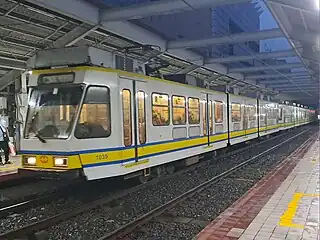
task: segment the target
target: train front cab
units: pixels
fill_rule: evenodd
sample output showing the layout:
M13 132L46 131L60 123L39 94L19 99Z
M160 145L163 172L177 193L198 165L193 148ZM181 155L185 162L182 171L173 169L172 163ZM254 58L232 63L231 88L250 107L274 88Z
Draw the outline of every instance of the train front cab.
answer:
M91 71L86 68L79 67L77 68L53 69L33 71L29 83L31 90L29 94L29 103L24 135L21 141L22 167L18 170L20 174L33 176L61 178L75 178L84 176L89 179L115 175L119 174L119 169L102 168L102 171L91 171L100 165L111 166L118 161L133 154L134 150L120 151L114 151L107 154L105 148L112 149L123 143L119 138L121 129L117 121L111 121L111 108L114 112L114 116L118 116L119 100L117 78L115 74L109 74L97 71ZM113 108L110 107L110 102L113 102Z

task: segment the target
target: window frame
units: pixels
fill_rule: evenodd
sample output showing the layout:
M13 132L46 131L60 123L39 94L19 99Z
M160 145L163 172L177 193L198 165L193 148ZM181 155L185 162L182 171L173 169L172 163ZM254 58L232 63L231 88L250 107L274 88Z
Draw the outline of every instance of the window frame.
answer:
M146 94L145 91L141 90L138 90L137 93L137 104L138 102L137 106L138 114L137 113L138 117L138 127L139 143L141 144L145 144L147 141L147 127L146 110L146 96L145 98ZM145 124L144 128L145 136L144 142L141 142L140 136L140 132L139 121L139 92L143 93L144 99L143 97L144 113L144 126Z
M214 122L214 104L213 106L214 101L210 100L209 100L208 104L208 108L209 112L208 113L209 129L209 134L211 135L213 134Z
M188 124L191 125L199 125L201 121L200 118L201 118L200 109L201 109L200 104L200 99L195 97L188 97ZM189 99L196 99L198 102L198 122L196 123L190 123L190 117L189 119L190 108Z
M283 118L284 108L283 107L279 107L278 110L278 120L282 120Z
M270 120L274 120L274 108L269 107L271 108L267 108L267 119Z
M123 132L123 140L124 146L129 147L127 146L132 146L133 142L132 134L133 132L132 123L133 125L132 118L132 93L130 89L124 88L123 88L121 92L122 94L122 114L123 120L122 118ZM124 115L124 106L123 91L128 91L129 93L129 106L130 124L130 144L128 145L125 144L125 132Z
M81 106L78 113L74 128L74 132L73 134L76 139L84 140L85 139L98 139L107 138L111 136L112 134L112 116L111 111L112 113L111 102L111 91L109 86L103 85L87 85L85 89L84 88L84 93L82 98L80 102ZM75 133L76 133L76 129L81 115L85 100L86 100L87 94L90 87L98 87L107 89L109 96L109 124L110 130L108 135L103 137L94 137L82 138L78 138Z
M231 105L231 121L235 123L240 123L242 119L242 114L241 116L242 113L241 104L237 102L232 102ZM235 111L239 111L240 113L240 120L238 121L234 121L232 114L232 111L234 111L232 108L233 104L234 106L236 104L240 106L239 110L235 110Z
M172 115L172 124L176 126L182 126L187 124L187 107L186 98L185 96L177 95L172 95L171 98ZM185 116L185 120L183 124L175 124L174 121L174 108L182 108L180 109L184 108ZM184 107L174 106L173 99L175 97L183 97L184 99Z
M217 124L223 124L224 120L224 107L223 109L224 102L219 100L214 100L214 123ZM222 108L222 117L221 121L216 121L216 103L217 103L221 104Z
M202 123L203 127L203 136L207 136L208 134L208 128L207 113L207 100L203 99L202 102L202 108L203 110L202 115L203 125Z
M249 112L248 117L248 121L254 121L256 120L256 116L255 115L257 114L257 110L255 105L249 104L248 107ZM253 113L253 115L251 115L251 111L252 109L254 110Z
M168 124L162 125L155 125L153 119L153 115L152 116L152 125L156 127L169 126L171 122L170 105L170 98L169 94L158 92L152 92L151 95L151 114L153 114L153 109L154 106L162 107L166 107L163 105L154 105L153 102L153 95L155 94L162 95L166 95L168 98L168 106L167 104L168 110Z

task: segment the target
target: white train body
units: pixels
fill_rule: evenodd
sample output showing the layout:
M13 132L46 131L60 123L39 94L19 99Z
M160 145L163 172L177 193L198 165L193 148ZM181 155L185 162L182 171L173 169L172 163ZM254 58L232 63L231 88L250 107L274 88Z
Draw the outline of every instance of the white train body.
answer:
M198 161L195 157L205 153L250 140L262 136L310 122L312 118L312 111L302 108L263 101L199 88L133 73L126 72L110 68L90 66L76 66L63 68L34 70L29 83L30 88L29 107L24 138L21 143L22 167L19 172L23 174L35 174L84 176L87 180L91 180L118 176L147 175L152 170L182 159L188 159L187 164ZM278 112L282 109L282 115Z

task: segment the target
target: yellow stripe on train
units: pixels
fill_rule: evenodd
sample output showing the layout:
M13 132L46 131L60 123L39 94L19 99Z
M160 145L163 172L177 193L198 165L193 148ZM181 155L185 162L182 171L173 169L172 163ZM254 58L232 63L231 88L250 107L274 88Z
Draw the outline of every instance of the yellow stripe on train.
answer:
M129 149L123 149L100 152L87 153L79 154L81 155L68 156L68 165L67 169L73 169L80 168L85 165L104 163L109 163L132 159L133 161L135 158L135 151L134 147ZM190 148L206 144L208 140L207 136L197 138L156 144L152 145L140 146L138 149L138 157L142 157L157 154L165 153L165 152L177 150L177 151L182 150L186 148ZM53 165L53 156L47 156L49 160L47 163L41 163L40 159L45 155L36 155L37 161L37 165L33 167L42 168L58 168ZM230 133L230 137L232 138L244 136L249 134L253 134L258 132L258 128L252 128L252 129L236 131ZM228 139L228 133L224 133L215 135L208 137L211 144L215 142L226 140ZM260 128L260 130L266 129L269 130L277 128L283 124L276 124L278 125L269 126Z
M80 154L80 158L83 165L93 164L113 162L125 160L130 159L134 159L135 157L135 151L134 147L129 149L122 149L110 151L98 152L90 153Z

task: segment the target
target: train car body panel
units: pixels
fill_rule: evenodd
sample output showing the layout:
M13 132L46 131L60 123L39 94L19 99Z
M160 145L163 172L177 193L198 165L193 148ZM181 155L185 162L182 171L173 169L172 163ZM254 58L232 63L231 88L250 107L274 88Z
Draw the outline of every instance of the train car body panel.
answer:
M230 133L230 143L231 145L247 141L258 137L257 111L257 103L256 99L253 99L241 96L233 95L229 94L229 113L230 119L229 117Z
M280 109L279 120L280 130L286 130L294 127L293 114L293 106L282 104L279 105Z
M280 127L278 121L278 114L279 104L270 102L269 101L259 100L260 119L259 130L259 136L263 136L277 132L281 129L278 128Z
M34 71L29 84L32 88L29 99L29 107L24 136L21 142L21 152L23 156L22 170L38 172L55 172L59 173L77 170L89 180L126 175L199 155L208 152L227 147L228 143L235 144L247 141L258 137L258 131L261 136L273 133L297 121L301 122L306 121L306 117L300 113L297 107L285 106L280 120L278 114L279 104L259 100L259 106L260 114L257 113L257 100L250 98L218 92L141 75L108 68L87 66L68 68L40 70ZM292 113L291 118L287 118L287 111ZM229 102L229 113L227 106Z

